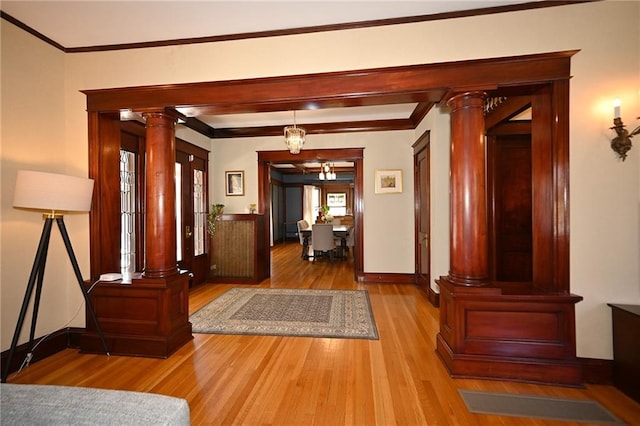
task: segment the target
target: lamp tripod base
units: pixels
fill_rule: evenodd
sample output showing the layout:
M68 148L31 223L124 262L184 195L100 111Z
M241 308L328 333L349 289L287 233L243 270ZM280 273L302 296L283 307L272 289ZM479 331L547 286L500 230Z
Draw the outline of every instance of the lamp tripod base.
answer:
M43 279L48 251L52 225L55 219L61 234L77 280L83 295L87 309L95 326L106 354L110 355L105 338L87 292L84 286L81 274L63 219L62 215L45 215L43 230L23 301L10 349L7 358L5 367L2 372L1 382L5 383L11 370L17 344L23 326L27 311L35 288L35 295L29 340L27 349L28 357L32 352L39 307L42 290Z

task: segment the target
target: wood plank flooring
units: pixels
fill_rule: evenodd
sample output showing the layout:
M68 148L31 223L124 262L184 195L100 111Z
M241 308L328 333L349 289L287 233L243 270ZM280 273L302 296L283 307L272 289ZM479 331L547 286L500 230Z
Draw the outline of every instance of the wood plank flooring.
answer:
M81 354L77 350L68 349L32 365L9 378L9 382L65 385L141 391L175 396L188 399L193 425L526 425L571 425L575 423L474 414L468 411L457 389L468 389L596 400L627 424L640 424L640 405L613 387L588 385L583 389L483 380L451 379L435 352L435 339L438 329L438 312L417 287L405 284L361 284L354 282L351 261L317 262L302 261L299 256L300 245L292 243L275 246L272 252L272 277L259 287L289 288L368 289L380 340L194 334L194 339L166 360L157 359ZM190 312L194 312L232 286L221 284L205 284L190 290Z

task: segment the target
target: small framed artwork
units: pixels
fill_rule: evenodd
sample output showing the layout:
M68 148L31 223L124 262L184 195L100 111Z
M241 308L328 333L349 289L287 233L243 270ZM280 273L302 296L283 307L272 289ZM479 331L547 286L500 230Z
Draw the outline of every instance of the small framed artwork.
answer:
M244 171L225 171L226 196L244 196Z
M398 169L399 170L375 170L375 194L402 193L402 170Z

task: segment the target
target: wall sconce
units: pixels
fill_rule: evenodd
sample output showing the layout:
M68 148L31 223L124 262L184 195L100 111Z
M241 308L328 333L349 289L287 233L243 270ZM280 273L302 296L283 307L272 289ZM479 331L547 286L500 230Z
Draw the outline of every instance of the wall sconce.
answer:
M611 147L624 162L627 156L627 152L631 149L632 145L631 138L635 135L640 134L640 126L637 127L630 133L626 130L621 118L621 105L620 100L616 99L614 102L614 121L613 119L614 126L609 129L614 129L617 135L611 142Z

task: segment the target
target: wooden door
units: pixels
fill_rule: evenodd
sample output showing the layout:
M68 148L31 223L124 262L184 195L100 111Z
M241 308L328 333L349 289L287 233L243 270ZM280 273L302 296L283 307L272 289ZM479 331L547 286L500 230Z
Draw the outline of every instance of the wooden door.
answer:
M210 245L206 222L208 202L207 178L207 164L206 151L200 150L195 146L185 143L178 143L176 151L176 205L177 257L179 269L189 270L193 274L192 283L197 284L204 282L209 274L208 268L209 264L208 255Z
M430 289L430 182L429 169L430 155L429 134L425 133L414 145L414 172L415 204L415 256L416 262L415 271L417 284L428 293Z
M489 204L490 212L490 234L492 279L498 281L529 282L533 279L532 204L532 171L531 134L521 134L519 135L499 135L489 139L489 195L491 200Z

